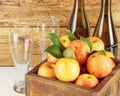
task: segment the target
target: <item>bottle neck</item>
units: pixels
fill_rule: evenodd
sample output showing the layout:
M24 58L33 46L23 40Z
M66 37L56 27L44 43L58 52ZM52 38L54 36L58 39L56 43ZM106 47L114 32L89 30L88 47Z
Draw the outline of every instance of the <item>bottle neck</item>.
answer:
M84 13L83 14L84 10L84 0L76 0L78 5L77 8L77 12L78 10L77 15L77 26L81 26L82 22L82 16Z
M111 0L101 0L101 12L105 14L103 15L110 15L111 13Z
M80 11L84 9L84 0L75 0L78 1L78 11Z

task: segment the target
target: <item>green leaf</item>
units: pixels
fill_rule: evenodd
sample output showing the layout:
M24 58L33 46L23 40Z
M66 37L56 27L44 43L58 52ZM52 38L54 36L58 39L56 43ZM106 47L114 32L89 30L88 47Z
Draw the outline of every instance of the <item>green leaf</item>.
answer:
M76 40L77 39L75 35L73 34L71 30L67 30L69 39L70 39L70 41Z
M59 50L58 46L54 45L52 45L48 47L43 51L45 51L49 53L53 56L57 58L61 58L62 57L62 53L60 49Z
M88 40L85 38L81 36L80 35L80 40L84 41L89 47L90 49L91 52L92 50L92 43Z
M99 54L103 55L107 55L106 54L104 50L98 51L99 53Z
M59 46L59 39L55 33L49 33L49 36L54 45Z
M49 36L54 45L58 46L59 49L63 51L65 49L63 45L61 43L58 36L54 33L49 33Z

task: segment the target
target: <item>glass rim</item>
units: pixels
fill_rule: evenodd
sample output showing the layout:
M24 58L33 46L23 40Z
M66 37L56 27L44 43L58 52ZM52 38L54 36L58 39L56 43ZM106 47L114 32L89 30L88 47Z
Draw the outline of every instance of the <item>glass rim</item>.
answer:
M54 23L54 27L55 25L58 26L59 26L59 18L56 17L52 15L50 16L42 16L37 19L37 26L40 26L40 23L43 23L41 22L45 23L49 24L49 25L53 23ZM52 26L53 26L53 25L52 24Z

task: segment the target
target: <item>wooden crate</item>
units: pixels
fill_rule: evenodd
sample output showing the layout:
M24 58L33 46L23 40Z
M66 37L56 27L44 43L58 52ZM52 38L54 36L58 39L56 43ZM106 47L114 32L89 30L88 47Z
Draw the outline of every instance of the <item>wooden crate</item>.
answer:
M38 70L38 69L41 65L43 62L40 64L36 66L36 67L26 74L25 78L26 82L25 81L26 85L26 96L120 96L120 91L119 93L120 89L120 60L115 60L117 64L117 65L110 75L105 78L93 89L89 89L81 87L71 83L67 83L59 81L59 80L47 78L45 77L39 76L36 74Z

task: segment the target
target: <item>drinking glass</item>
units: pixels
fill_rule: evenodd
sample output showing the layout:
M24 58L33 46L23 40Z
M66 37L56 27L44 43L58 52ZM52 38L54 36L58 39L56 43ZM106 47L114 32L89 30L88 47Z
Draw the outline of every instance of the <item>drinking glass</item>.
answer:
M14 90L19 93L25 93L25 75L28 71L29 69L29 65L31 60L33 45L33 32L31 27L30 27L26 24L22 24L18 25L18 24L14 26L9 30L9 42L10 50L14 64L16 72L14 73L16 73L15 78Z
M47 17L43 16L45 17L42 17L38 20L37 25L37 35L40 49L41 55L41 59L42 61L46 59L46 52L44 52L45 49L52 44L48 34L51 33L55 33L58 37L59 35L59 19L53 16Z

